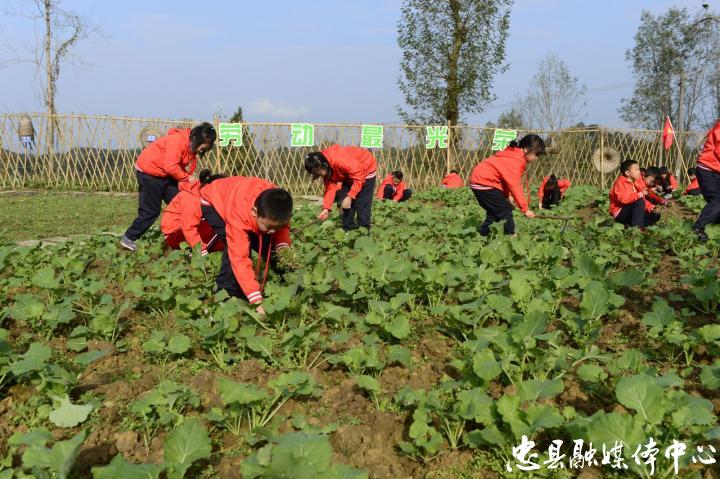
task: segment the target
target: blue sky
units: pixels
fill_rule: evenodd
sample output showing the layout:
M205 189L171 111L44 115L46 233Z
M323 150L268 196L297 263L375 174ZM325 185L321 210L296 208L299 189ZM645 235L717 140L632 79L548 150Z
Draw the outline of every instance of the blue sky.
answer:
M239 104L244 108L246 121L372 122L398 123L395 105L403 101L397 86L400 52L396 42L396 26L400 13L401 0L273 0L261 2L251 0L155 1L133 0L110 1L65 0L63 7L87 14L101 23L105 38L86 41L76 50L89 65L79 68L66 67L61 76L57 99L59 112L173 118L210 119L217 110L230 115ZM703 1L625 0L516 0L512 13L508 49L509 70L495 80L494 91L499 100L483 114L464 117L466 123L477 124L495 120L507 104L525 91L539 60L549 53L557 53L589 89L632 82L632 75L624 53L632 44L643 8L659 14L671 6L686 6L694 13ZM33 66L17 65L0 70L0 112L42 111L43 107ZM620 99L631 94L632 86L588 94L585 121L610 126L624 126L617 113ZM31 45L35 34L32 22L24 18L0 18L0 36L14 45ZM713 0L710 8L717 10L720 0Z

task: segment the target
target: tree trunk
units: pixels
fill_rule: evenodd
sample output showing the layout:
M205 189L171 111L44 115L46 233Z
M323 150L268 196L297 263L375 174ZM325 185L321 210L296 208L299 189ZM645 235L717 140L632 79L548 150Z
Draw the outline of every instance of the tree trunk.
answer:
M677 127L675 133L675 137L678 148L678 155L673 173L677 176L681 174L683 143L683 136L685 129L685 73L684 68L680 71L679 90L679 101Z
M453 41L448 57L447 90L446 117L448 128L448 156L446 168L448 169L448 174L453 167L453 158L456 148L457 140L458 136L454 130L458 123L459 119L459 81L458 74L460 54L462 46L465 41L466 31L460 15L460 0L449 0L449 6L454 24Z
M53 7L52 0L44 0L45 39L44 44L44 50L46 65L46 84L45 100L46 112L48 116L47 122L46 139L46 152L48 155L48 174L50 175L54 172L55 132L56 117L55 100L55 77L52 66L52 11Z

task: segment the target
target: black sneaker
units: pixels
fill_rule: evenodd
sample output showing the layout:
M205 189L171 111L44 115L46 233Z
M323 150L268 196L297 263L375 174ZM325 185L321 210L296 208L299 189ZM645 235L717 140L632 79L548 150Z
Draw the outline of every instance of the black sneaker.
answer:
M701 228L695 227L693 230L697 236L699 241L703 242L707 242L709 239L705 231Z

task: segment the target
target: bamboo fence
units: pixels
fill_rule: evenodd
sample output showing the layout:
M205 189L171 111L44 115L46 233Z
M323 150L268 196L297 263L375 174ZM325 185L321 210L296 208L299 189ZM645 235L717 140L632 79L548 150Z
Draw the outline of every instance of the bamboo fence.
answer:
M30 188L99 191L133 191L137 188L133 166L150 133L160 136L173 127L191 127L200 122L185 120L169 120L87 115L3 114L0 118L0 189ZM666 151L661 147L661 130L623 130L600 128L574 128L555 132L532 131L547 139L556 152L531 165L528 172L529 180L535 184L543 176L551 173L568 178L574 183L609 187L618 172L598 172L591 159L598 148L614 148L622 160L635 159L642 165L668 165L684 182L687 168L694 165L698 149L702 147L704 132L678 132L678 146ZM215 149L200 161L199 167L227 174L264 177L296 194L319 194L321 184L312 181L302 167L305 153L335 144L360 145L362 124L315 124L315 147L290 147L290 123L243 123L243 146L220 147L218 142ZM464 178L478 162L490 155L494 129L471 126L451 127L447 148L426 148L426 127L414 125L384 125L383 147L372 150L378 162L380 177L396 169L402 170L410 187L419 190L436 187L449 169L457 169ZM28 115L35 129L34 143L25 144L19 138L19 125ZM517 132L521 136L530 131L522 130ZM54 138L48 138L50 130Z

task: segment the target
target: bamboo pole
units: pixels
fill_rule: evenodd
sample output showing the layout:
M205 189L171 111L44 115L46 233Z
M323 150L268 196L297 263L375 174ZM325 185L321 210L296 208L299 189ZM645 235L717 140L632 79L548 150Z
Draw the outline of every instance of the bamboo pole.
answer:
M604 134L603 136L604 129L600 127L600 141L601 163L601 189L605 189L605 164L603 160L604 158Z
M218 136L215 143L216 151L216 163L215 174L220 173L221 169L220 147L219 128L219 118L216 112L214 115L214 127Z

